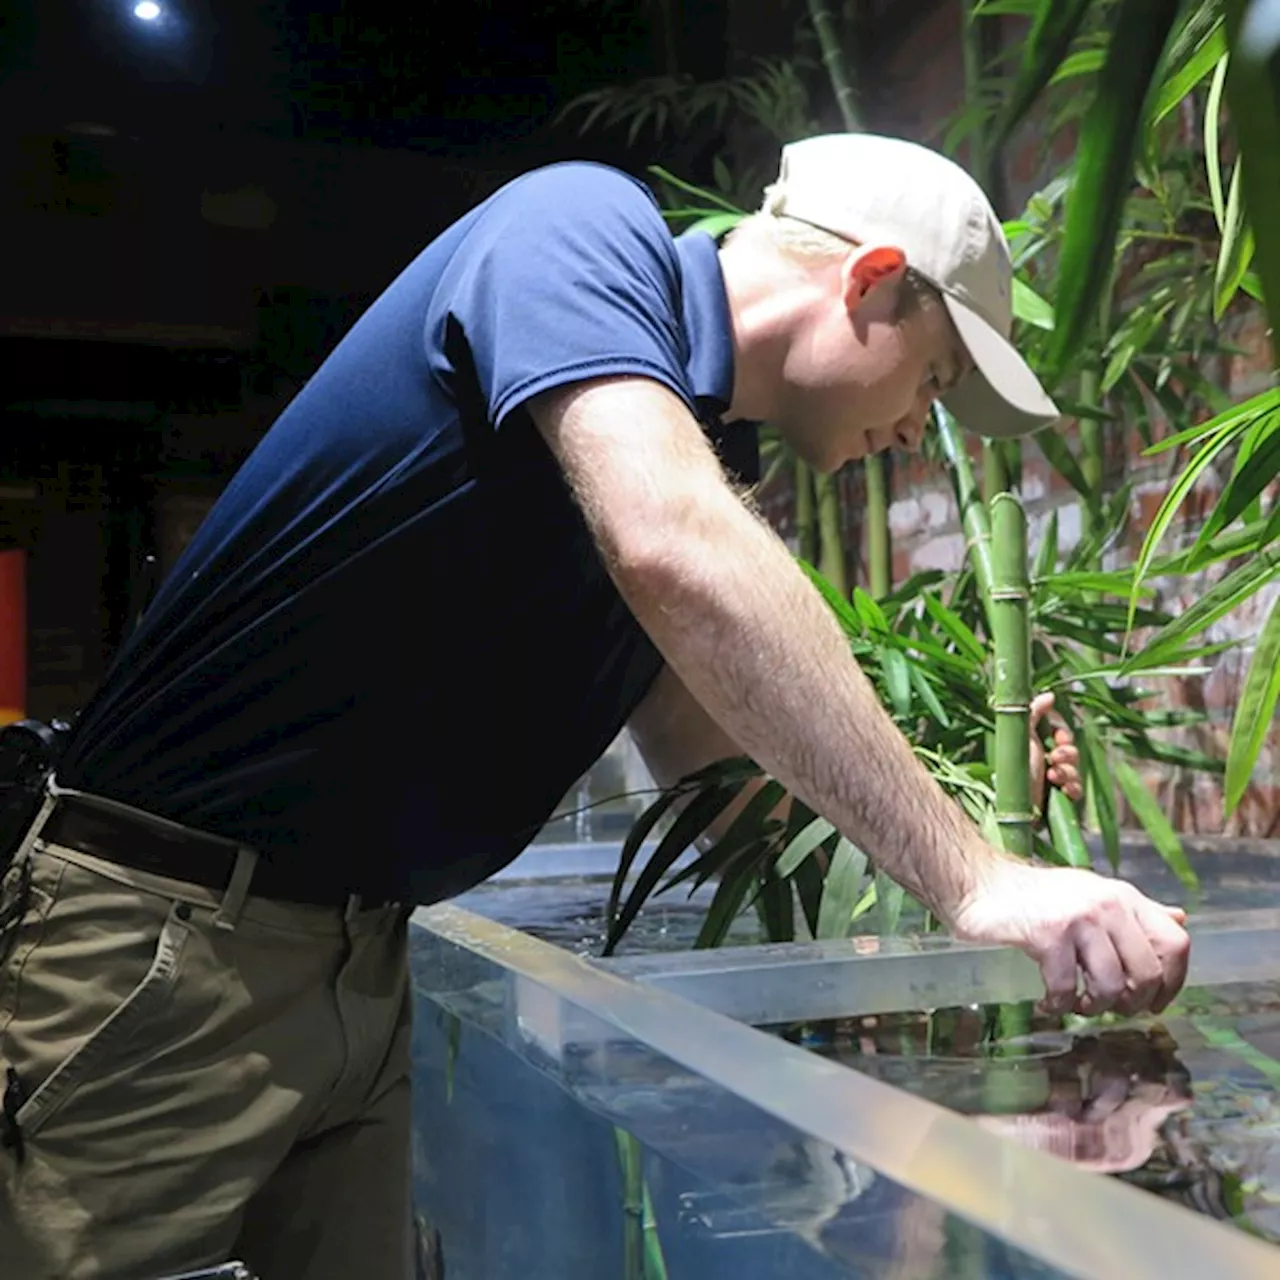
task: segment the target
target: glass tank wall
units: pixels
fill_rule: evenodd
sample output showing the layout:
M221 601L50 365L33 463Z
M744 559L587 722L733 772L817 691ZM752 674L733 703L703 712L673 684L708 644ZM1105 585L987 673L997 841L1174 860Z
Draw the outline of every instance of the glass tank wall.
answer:
M1051 1032L1030 1022L990 1053L991 1029L973 1009L1040 995L1035 969L1017 953L938 940L884 940L586 960L452 905L420 911L414 919L416 1202L440 1244L448 1280L643 1280L864 1277L903 1280L1046 1277L1276 1276L1280 1271L1278 1246L1173 1201L1213 1196L1267 1232L1267 1155L1276 1139L1269 1089L1275 982L1280 976L1280 914L1266 911L1197 920L1185 1023ZM1133 1115L1133 1078L1147 1089L1137 1110L1154 1132L1190 1112L1184 1096L1215 1080L1216 1096L1184 1134L1198 1152L1235 1124L1234 1166L1211 1185L1174 1184L1196 1157L1168 1161L1169 1191L1101 1175L1087 1148L1115 1149L1122 1130L1140 1147L1149 1130L1115 1118ZM1252 1120L1253 1146L1239 1136L1241 1114ZM1083 1141L1084 1151L1063 1149L1063 1130Z

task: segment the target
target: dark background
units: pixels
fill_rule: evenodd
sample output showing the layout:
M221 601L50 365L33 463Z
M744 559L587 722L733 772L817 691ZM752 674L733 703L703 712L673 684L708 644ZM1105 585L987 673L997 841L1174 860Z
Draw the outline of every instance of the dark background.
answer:
M165 570L235 466L353 320L434 234L512 175L571 156L607 161L640 175L658 158L696 181L709 181L720 140L713 131L660 143L651 131L581 130L559 112L579 93L660 74L711 80L791 52L803 0L478 0L468 3L318 0L162 0L159 21L138 21L131 0L7 0L0 15L0 545L29 550L29 709L39 716L70 712L91 693L132 614L147 553ZM872 125L892 111L896 87L881 69L936 4L918 0L834 4ZM814 102L821 124L839 126L820 77Z

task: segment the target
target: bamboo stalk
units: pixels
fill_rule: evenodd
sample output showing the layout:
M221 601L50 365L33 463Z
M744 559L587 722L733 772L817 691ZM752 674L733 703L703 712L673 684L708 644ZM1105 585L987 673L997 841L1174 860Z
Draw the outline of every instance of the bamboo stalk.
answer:
M842 598L847 598L849 594L839 493L835 477L831 475L817 475L813 478L818 520L818 568Z
M811 470L803 460L797 457L795 461L794 478L795 502L795 521L799 556L817 568L819 543L814 498L814 484Z
M640 1175L639 1150L635 1137L616 1127L614 1133L622 1181L623 1242L624 1260L623 1273L626 1280L644 1280L643 1203L643 1189Z
M868 580L871 594L878 599L885 597L892 588L892 557L888 510L889 506L888 486L883 457L870 456L864 459L864 477L866 496L864 520L867 538Z
M1104 437L1102 421L1085 417L1079 420L1081 448L1081 470L1089 491L1089 497L1081 506L1082 539L1088 540L1096 533L1101 518L1104 475ZM1090 366L1081 372L1079 389L1081 405L1098 406L1101 402L1099 373L1096 367ZM1091 775L1085 775L1085 815L1088 826L1095 831L1101 829L1101 820L1094 781ZM1092 557L1090 563L1082 563L1081 567L1087 569L1100 567L1100 557ZM1096 664L1099 656L1095 651L1085 650ZM1097 598L1091 594L1086 593L1085 602ZM1101 336L1105 343L1105 332Z
M842 52L833 17L824 0L808 0L808 9L821 49L821 58L830 80L845 128L850 131L860 131L862 126L858 115L853 85L847 74Z
M1010 489L1010 484L1006 460L1000 441L984 438L982 446L983 470L983 495L989 505L996 495Z
M642 1154L639 1142L634 1136L615 1126L614 1134L622 1180L622 1202L624 1241L624 1280L667 1280L667 1270L659 1236L650 1193L643 1175Z
M991 628L991 593L993 572L991 550L991 532L989 516L979 492L971 461L966 450L963 435L947 409L938 403L934 408L939 439L952 476L970 561Z
M1026 559L1026 517L1020 500L1011 493L1000 493L992 502L993 572L991 598L994 650L993 710L995 714L996 818L1002 842L1008 851L1026 857L1032 853L1035 817L1032 804L1029 751L1031 682Z
M888 484L883 459L874 455L863 459L863 466L867 498L865 524L867 532L868 582L872 596L880 598L888 594L892 584L892 559L888 520ZM855 89L847 70L833 16L825 0L808 0L809 14L821 48L821 58L831 84L845 130L859 132L862 125L857 109Z

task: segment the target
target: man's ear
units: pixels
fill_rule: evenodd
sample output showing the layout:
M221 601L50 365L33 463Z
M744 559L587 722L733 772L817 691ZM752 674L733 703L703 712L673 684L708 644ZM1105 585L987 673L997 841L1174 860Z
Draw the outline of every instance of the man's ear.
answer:
M846 307L851 314L876 289L896 286L904 277L907 265L905 253L895 246L862 246L849 253L843 264L841 274L842 291Z

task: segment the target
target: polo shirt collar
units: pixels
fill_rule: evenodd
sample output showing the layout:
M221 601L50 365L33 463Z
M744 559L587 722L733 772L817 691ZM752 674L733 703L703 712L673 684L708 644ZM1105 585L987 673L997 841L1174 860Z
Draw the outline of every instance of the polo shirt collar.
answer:
M687 368L695 395L699 401L707 401L717 417L726 412L732 399L734 378L734 355L731 316L716 241L704 231L689 231L676 238L676 246L681 265L683 281L683 321L689 344Z

